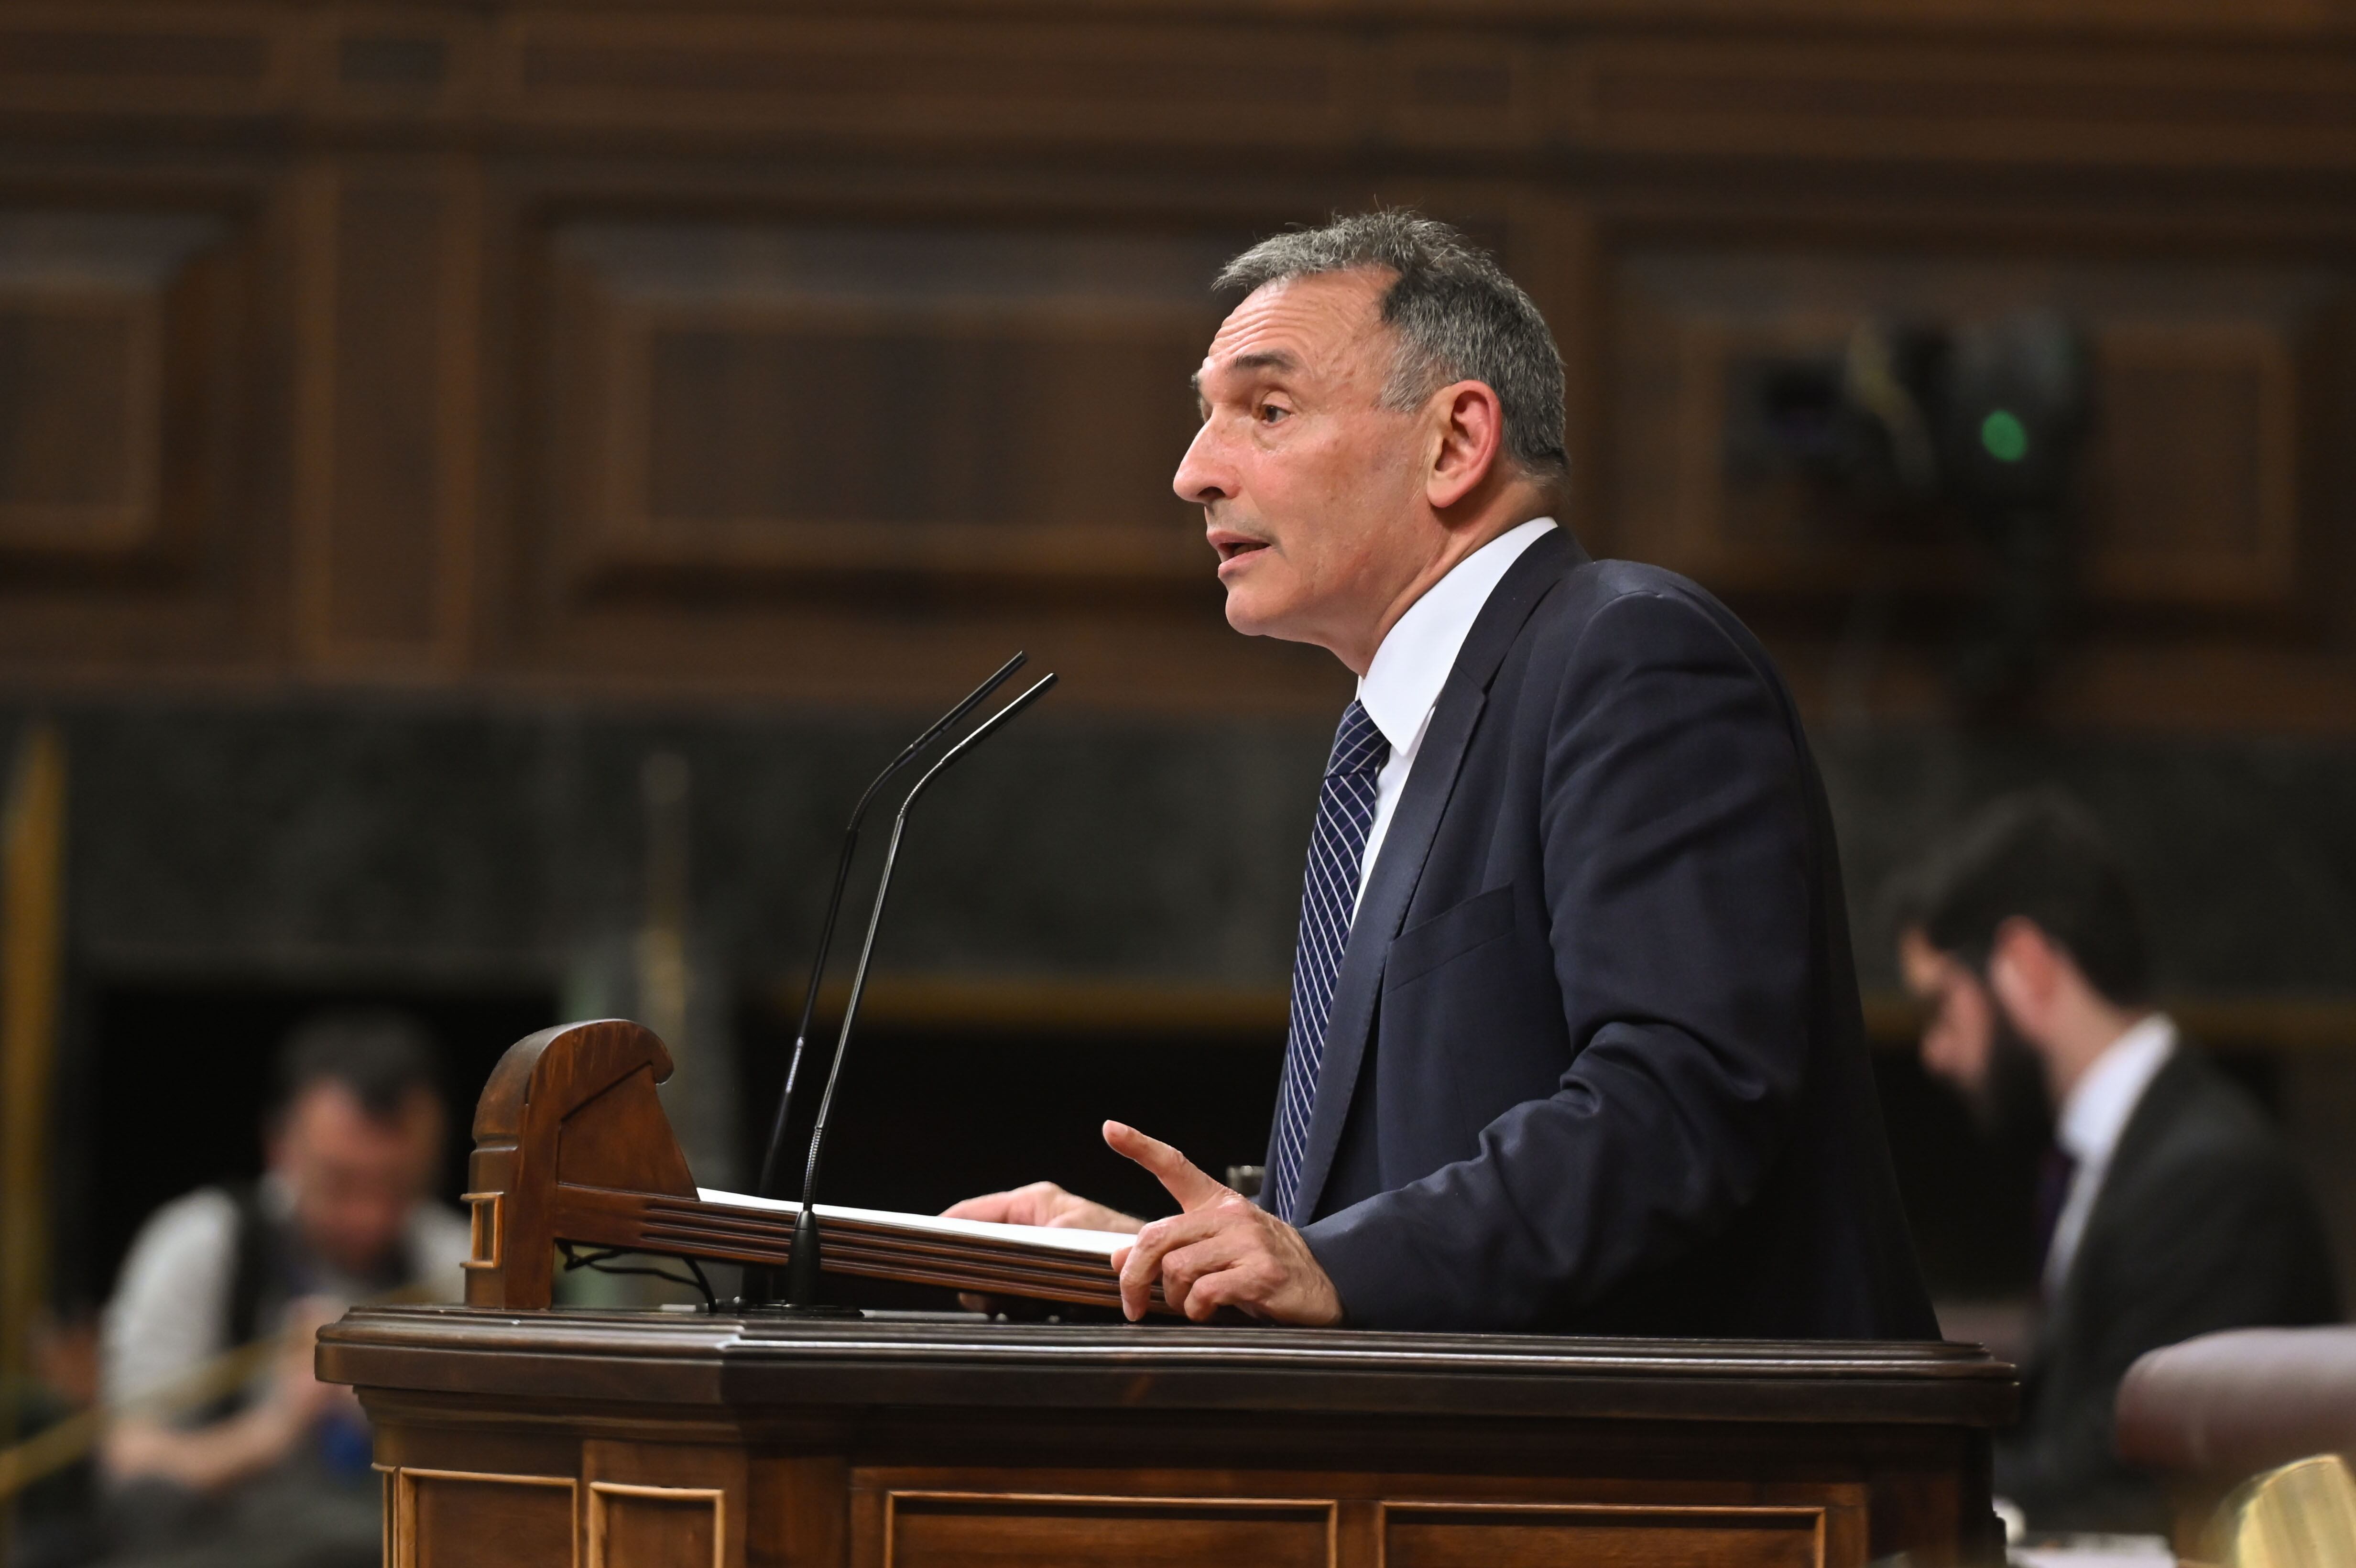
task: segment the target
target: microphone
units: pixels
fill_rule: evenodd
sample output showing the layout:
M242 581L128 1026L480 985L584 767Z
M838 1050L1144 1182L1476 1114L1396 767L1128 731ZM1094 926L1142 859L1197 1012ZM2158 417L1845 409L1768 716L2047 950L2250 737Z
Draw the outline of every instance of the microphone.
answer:
M755 1192L763 1197L776 1199L779 1162L820 985L852 865L863 817L884 784L938 737L965 718L1027 661L1027 655L1018 651L1010 660L914 740L874 778L858 801L846 829L829 903L824 915L791 1052L787 1072Z
M1051 672L1026 689L945 752L918 780L900 806L887 846L884 861L807 1155L805 1175L788 1261L788 1295L782 1310L787 1314L813 1316L856 1316L857 1308L832 1308L817 1302L821 1253L813 1202L830 1118L852 1028L861 1002L905 830L913 806L937 776L1051 688L1058 678ZM1015 667L1012 663L991 681L1002 680ZM978 701L990 688L986 688L970 701Z

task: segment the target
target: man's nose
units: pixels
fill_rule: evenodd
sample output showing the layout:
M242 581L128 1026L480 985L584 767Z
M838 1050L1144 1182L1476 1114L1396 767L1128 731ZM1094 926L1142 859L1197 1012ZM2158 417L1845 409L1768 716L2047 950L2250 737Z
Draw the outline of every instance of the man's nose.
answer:
M1235 497L1236 488L1231 466L1223 459L1212 422L1205 422L1197 432L1173 477L1173 490L1183 502L1201 506Z

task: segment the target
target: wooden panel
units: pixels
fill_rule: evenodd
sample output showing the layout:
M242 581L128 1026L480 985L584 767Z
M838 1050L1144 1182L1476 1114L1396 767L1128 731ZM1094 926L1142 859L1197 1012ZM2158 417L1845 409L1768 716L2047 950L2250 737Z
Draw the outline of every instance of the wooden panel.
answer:
M2356 165L2356 44L2324 0L1794 0L1765 17L1724 0L1681 0L1663 15L1505 0L1269 16L1226 2L1199 9L905 0L851 16L811 5L432 6L255 0L22 0L0 17L0 213L206 226L181 262L120 288L91 288L93 267L146 240L0 237L0 655L9 679L391 680L669 699L717 695L920 705L1023 646L1068 677L1057 703L1151 711L1329 713L1344 690L1329 659L1228 634L1194 519L1162 496L1191 416L1180 389L1214 314L1200 285L1234 239L1382 198L1491 214L1571 361L1572 518L1594 546L1673 563L1740 596L1807 695L1863 587L1950 593L1976 556L1826 509L1788 484L1726 474L1722 404L1760 355L1821 351L1864 312L1977 313L2040 299L2075 305L2096 335L2104 404L2088 458L2083 581L2104 613L2075 628L2038 702L2051 722L2348 731L2351 472L2340 441L2356 377L2343 172ZM1932 712L1944 698L1930 622L1890 638L1870 711ZM23 283L7 256L47 246L80 293Z
M541 14L514 17L503 31L498 68L502 102L522 121L549 125L619 123L712 131L789 131L839 137L1057 140L1080 135L1098 142L1254 144L1264 136L1258 114L1269 102L1284 103L1289 143L1340 143L1356 120L1356 52L1347 40L1247 24L1218 28L1059 21L655 16Z
M888 1494L881 1562L889 1568L994 1568L1019 1563L1055 1568L1113 1562L1150 1565L1253 1563L1322 1568L1333 1561L1334 1505L1331 1502L1236 1498L1164 1499L1038 1494L896 1492Z
M2300 588L2300 400L2292 342L2269 325L2120 322L2105 325L2099 338L2102 406L2090 453L2084 562L2090 588L2100 596L2145 602L2282 603Z
M486 30L480 20L458 16L423 13L400 5L340 5L317 16L305 60L305 97L319 112L336 119L375 125L446 123L463 114L480 112L485 74Z
M0 559L120 563L161 552L174 526L187 527L187 507L167 507L166 486L181 492L191 475L166 471L201 459L206 411L184 400L204 395L202 366L166 364L177 313L202 308L187 286L192 266L226 236L221 222L199 216L17 212L0 214ZM167 389L193 376L198 384L178 386L184 401L166 414ZM167 453L167 428L181 437Z
M1167 490L1195 417L1186 383L1218 318L1205 284L1229 247L1196 240L975 229L584 224L557 238L569 306L560 344L561 477L579 475L583 522L568 553L580 581L605 588L645 581L648 568L703 574L744 586L748 572L782 580L872 572L1199 579L1197 518Z
M391 1568L549 1568L577 1563L576 1484L572 1478L403 1467L396 1478L395 1533L388 1561Z
M1429 144L1471 147L1535 144L1544 135L1547 121L1544 111L1554 50L1527 42L1461 32L1416 33L1387 41L1378 59L1380 88L1375 96L1388 128L1403 141Z
M1855 1568L1862 1553L1835 1559L1826 1555L1824 1512L1814 1508L1646 1508L1493 1504L1390 1503L1381 1506L1381 1561L1385 1568L1528 1568L1574 1563L1584 1568Z
M502 662L532 673L675 689L749 689L829 700L930 703L1022 649L1067 678L1058 706L1333 711L1347 677L1322 650L1239 638L1226 627L1200 516L1168 490L1196 418L1187 383L1219 315L1206 283L1240 232L1070 217L1022 223L706 222L586 217L550 229L529 427L541 435L498 623ZM697 388L691 364L726 382Z
M459 655L471 592L475 305L472 289L471 179L462 171L428 163L315 170L312 181L305 315L298 587L305 650L321 664L398 669L450 663Z
M252 112L285 98L296 65L285 14L277 7L238 5L12 5L0 27L0 91L11 111L123 109L145 114Z
M1565 133L1580 142L1629 153L1977 164L1992 163L2309 166L2356 158L2356 65L2338 50L2247 47L2163 53L2122 40L2104 51L2060 51L1961 37L1928 48L1848 40L1602 39L1568 58L1554 101L1565 107Z
M590 1568L728 1568L730 1543L725 1496L722 1489L642 1486L596 1480L591 1484L589 1499Z
M2083 582L2098 602L2199 609L2287 608L2303 596L2300 361L2318 320L2344 285L2331 273L2254 267L2093 263L2029 264L1976 258L1697 249L1628 251L1617 264L1613 507L1618 548L1678 568L1723 591L1837 597L1868 587L1952 592L1974 581L1974 559L1954 521L1898 508L1867 508L1743 449L1738 438L1767 366L1795 359L1837 357L1851 331L1868 320L1957 325L2035 307L2058 309L2086 331L2094 357L2094 421L2082 507Z
M706 1444L634 1442L600 1438L583 1444L582 1462L588 1487L588 1541L591 1568L745 1568L754 1522L746 1455L742 1449ZM780 1527L767 1525L773 1551Z

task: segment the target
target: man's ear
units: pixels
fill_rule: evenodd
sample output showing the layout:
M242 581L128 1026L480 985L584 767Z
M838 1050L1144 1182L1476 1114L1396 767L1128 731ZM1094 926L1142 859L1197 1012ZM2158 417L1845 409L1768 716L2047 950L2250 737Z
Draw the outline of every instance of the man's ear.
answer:
M1988 988L2019 1025L2030 1028L2049 1012L2067 959L2042 929L2026 917L2012 916L2000 923L1993 936L1987 968Z
M1435 393L1431 404L1438 421L1431 464L1427 476L1427 502L1436 512L1446 512L1479 489L1495 467L1503 450L1503 409L1494 390L1483 382L1469 380L1454 383Z

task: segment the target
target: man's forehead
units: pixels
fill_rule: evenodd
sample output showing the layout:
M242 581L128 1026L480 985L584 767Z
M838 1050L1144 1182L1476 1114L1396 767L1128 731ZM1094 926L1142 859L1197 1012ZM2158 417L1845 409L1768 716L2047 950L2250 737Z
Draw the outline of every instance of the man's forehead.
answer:
M1195 381L1222 371L1275 370L1280 373L1341 368L1355 357L1379 323L1379 301L1388 276L1367 270L1277 281L1254 291L1225 319L1213 339Z

